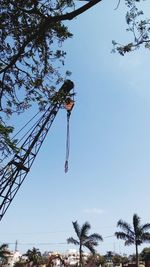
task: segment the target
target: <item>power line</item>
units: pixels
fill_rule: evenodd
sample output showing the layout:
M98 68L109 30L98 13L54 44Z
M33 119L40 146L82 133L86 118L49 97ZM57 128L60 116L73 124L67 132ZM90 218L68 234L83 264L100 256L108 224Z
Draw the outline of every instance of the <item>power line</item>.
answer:
M32 243L28 242L17 242L18 245L65 245L69 243L65 242L43 242L37 243L39 242L32 242L34 243L30 242ZM13 245L17 243L15 242L8 242L4 241L6 242L0 242L2 244L7 243L9 245ZM114 237L114 235L111 235L103 237L103 239L105 239L109 238Z
M108 238L114 237L115 235L114 234L112 235L103 237L103 239Z
M24 243L20 242L22 243L18 242L17 243L19 245L65 245L69 243L65 242L57 242L43 243ZM12 245L16 244L16 242L1 242L1 244L7 243L8 245Z

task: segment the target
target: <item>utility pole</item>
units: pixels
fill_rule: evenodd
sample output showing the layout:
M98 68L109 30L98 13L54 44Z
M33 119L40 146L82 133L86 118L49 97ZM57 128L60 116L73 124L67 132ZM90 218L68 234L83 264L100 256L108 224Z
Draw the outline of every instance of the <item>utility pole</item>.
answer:
M18 241L16 239L15 246L15 252L18 251Z

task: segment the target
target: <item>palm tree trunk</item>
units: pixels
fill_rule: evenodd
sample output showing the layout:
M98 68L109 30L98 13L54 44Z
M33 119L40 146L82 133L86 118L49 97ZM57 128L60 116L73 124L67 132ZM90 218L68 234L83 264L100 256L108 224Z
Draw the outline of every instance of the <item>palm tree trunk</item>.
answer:
M138 247L137 243L135 244L136 248L136 266L139 267L139 260Z
M80 243L79 250L79 267L82 267L82 245Z

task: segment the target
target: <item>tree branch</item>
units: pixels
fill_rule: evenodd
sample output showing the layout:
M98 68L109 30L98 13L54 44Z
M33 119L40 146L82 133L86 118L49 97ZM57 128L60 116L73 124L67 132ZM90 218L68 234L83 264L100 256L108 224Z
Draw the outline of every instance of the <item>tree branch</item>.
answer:
M24 41L24 42L20 48L17 54L13 56L9 64L4 68L0 71L0 74L5 72L15 64L19 58L24 52L27 45L38 36L42 29L43 32L43 28L45 30L51 25L49 24L60 22L58 21L71 20L77 16L83 13L95 5L102 1L103 0L89 0L91 1L76 10L72 11L72 12L61 15L55 16L49 16L46 18L45 18L44 22L39 25L38 29L35 33L30 35L30 37L27 37L26 41Z
M53 17L49 17L50 21L48 22L54 22L67 20L71 20L77 16L83 13L100 2L103 0L90 0L89 2L76 10L72 11L72 12L57 16Z

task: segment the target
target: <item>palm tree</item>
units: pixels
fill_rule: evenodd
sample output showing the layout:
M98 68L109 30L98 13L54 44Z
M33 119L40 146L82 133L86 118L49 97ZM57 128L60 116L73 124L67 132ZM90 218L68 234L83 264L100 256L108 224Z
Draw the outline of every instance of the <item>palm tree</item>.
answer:
M75 232L78 238L78 240L71 237L67 239L67 242L72 244L80 246L79 247L79 267L81 267L83 266L82 255L82 247L85 247L89 249L92 253L93 255L96 252L94 247L97 246L98 246L98 241L103 241L102 236L96 233L89 235L88 236L88 231L89 231L91 227L89 223L87 222L86 222L80 227L77 221L73 222L72 222Z
M115 236L119 239L125 240L125 245L130 245L134 244L135 245L136 255L136 263L137 267L139 266L139 261L138 246L145 242L150 242L150 234L148 231L150 228L150 223L147 223L143 225L140 224L141 220L139 216L136 214L134 214L133 217L133 227L125 221L121 220L118 221L117 226L121 228L123 230L115 233Z

